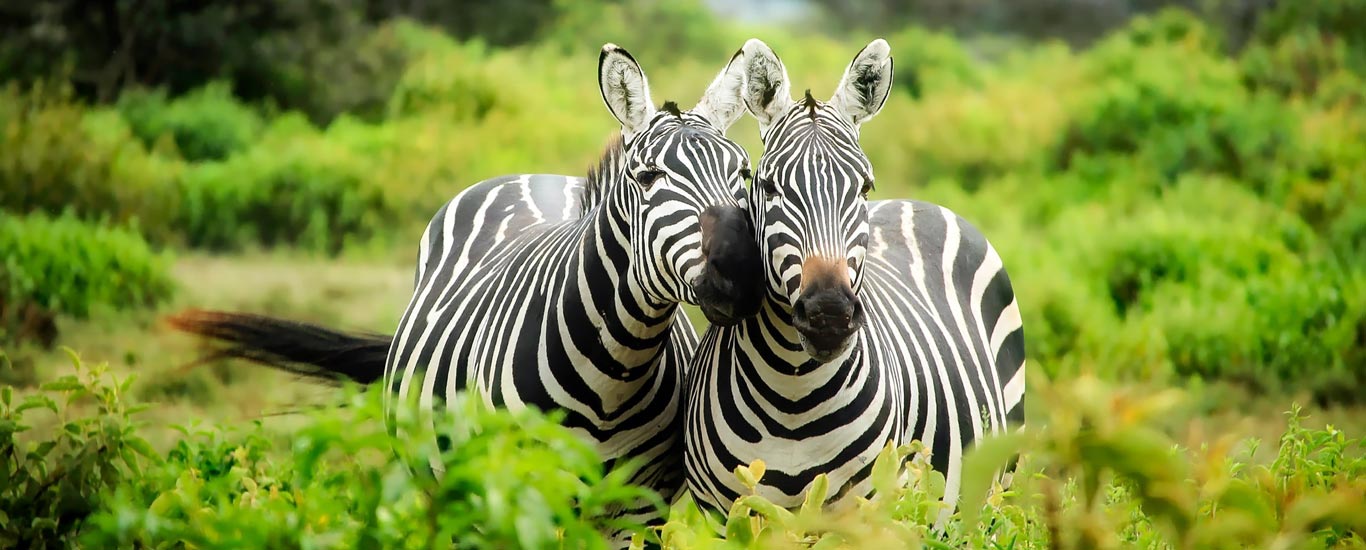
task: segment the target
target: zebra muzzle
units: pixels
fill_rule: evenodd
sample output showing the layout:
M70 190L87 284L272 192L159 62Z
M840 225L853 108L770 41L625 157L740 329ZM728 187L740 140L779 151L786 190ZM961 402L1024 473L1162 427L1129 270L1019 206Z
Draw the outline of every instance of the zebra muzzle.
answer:
M692 283L701 309L711 323L721 325L732 325L757 313L762 295L763 275L760 254L751 221L744 209L738 206L709 206L701 215L701 249L706 262L702 274Z
M864 309L858 296L854 293L842 261L810 256L803 263L800 297L793 303L793 325L799 333L804 350L818 361L825 362L841 355L853 342L857 333L864 323Z

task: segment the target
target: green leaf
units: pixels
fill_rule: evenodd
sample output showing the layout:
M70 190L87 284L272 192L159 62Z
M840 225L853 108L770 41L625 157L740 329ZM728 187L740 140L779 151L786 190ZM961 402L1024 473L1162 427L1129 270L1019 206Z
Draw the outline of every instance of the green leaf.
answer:
M58 413L58 407L56 402L48 396L41 394L34 394L26 396L24 400L16 409L17 412L22 412L27 410L40 408L47 409L54 413Z
M67 375L50 382L44 384L40 386L40 390L55 392L80 390L84 388L83 384L73 375Z
M765 498L757 495L749 495L740 499L744 506L756 512L770 521L785 529L788 528L795 523L795 515Z
M828 477L824 472L817 475L808 489L801 510L804 515L808 515L818 513L823 506L827 495L829 482Z
M828 533L821 537L816 543L811 546L811 550L833 550L845 547L848 541L842 536L836 533Z
M743 499L734 503L727 517L725 528L726 537L729 541L745 545L749 544L753 541L754 535L749 507L745 506Z
M734 472L737 477L743 486L752 491L754 490L758 482L755 475L748 466L740 465L742 466L737 466Z
M1028 436L1023 432L1017 431L981 439L963 459L959 504L963 526L968 529L976 531L978 516L997 473L1006 467L1011 459L1019 454L1028 441Z
M35 448L33 452L42 458L45 458L57 444L57 441L53 440L47 440L38 444Z
M889 441L875 459L871 475L874 491L880 494L884 493L889 494L898 486L898 473L902 467L900 454L893 442Z

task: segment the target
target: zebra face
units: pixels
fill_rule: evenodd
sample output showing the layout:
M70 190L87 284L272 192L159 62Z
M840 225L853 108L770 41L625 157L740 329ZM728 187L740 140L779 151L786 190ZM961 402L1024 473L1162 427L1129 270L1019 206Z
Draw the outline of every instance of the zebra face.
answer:
M670 101L657 111L650 99L647 81L638 64L625 51L609 44L600 59L600 82L605 102L620 122L625 143L622 174L635 191L630 228L633 247L632 275L650 297L659 301L692 303L699 306L710 322L721 325L733 324L758 312L761 296L761 261L746 208L745 183L750 174L750 159L743 148L723 136L726 129L744 112L739 96L744 80L738 52L710 85L695 108L682 112Z
M641 188L640 209L633 227L637 258L653 258L653 262L637 262L639 280L659 297L699 305L710 322L728 326L758 311L761 261L745 206L746 196L745 184L750 172L749 158L744 149L724 137L706 118L691 112L669 112L668 103L652 125L627 147L628 175Z
M867 197L873 186L873 169L858 143L858 128L880 110L891 88L892 62L886 42L880 39L868 45L855 57L829 102L817 101L808 91L801 102L791 100L786 70L772 50L758 40L751 40L742 51L747 61L745 103L759 121L765 150L756 174L751 209L762 255L767 262L766 277L770 297L789 313L803 349L817 362L826 363L844 356L856 341L865 317L859 294L869 235Z

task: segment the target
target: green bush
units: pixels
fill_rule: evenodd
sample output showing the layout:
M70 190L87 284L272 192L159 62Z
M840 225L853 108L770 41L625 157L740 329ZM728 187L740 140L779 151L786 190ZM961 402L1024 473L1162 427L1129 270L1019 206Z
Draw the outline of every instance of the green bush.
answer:
M1360 22L1366 19L1366 2L1359 0L1304 0L1296 2L1277 2L1273 8L1258 19L1254 39L1258 43L1264 45L1278 44L1292 36L1322 38L1321 45L1334 49L1341 43L1345 55L1343 59L1349 69L1359 75L1366 75L1366 38L1360 31Z
M52 218L39 214L0 217L0 282L0 320L7 320L0 329L1 340L25 339L25 331L21 330L33 315L63 314L84 317L97 308L125 309L152 306L168 299L174 288L166 255L154 252L140 236L127 230L86 223L67 216Z
M192 166L183 176L183 203L179 223L188 245L221 250L239 249L254 242L268 246L295 245L312 250L337 253L348 243L366 239L384 231L393 214L382 190L371 181L370 163L320 135L303 122L285 122L277 123L274 130L251 149L221 162L202 163Z
M182 156L188 161L221 160L250 146L262 130L263 122L254 110L233 97L229 85L223 82L215 82L172 100L167 100L165 90L124 92L117 107L135 134L146 146L151 147L163 136L169 136Z
M1309 27L1286 35L1269 44L1253 44L1243 55L1241 61L1245 77L1252 86L1270 90L1285 96L1315 97L1325 83L1346 69L1348 56L1346 44L1340 40L1325 36L1317 28Z
M90 112L72 100L68 90L39 86L27 91L10 86L0 92L0 209L21 214L38 211L56 214L69 210L86 219L104 220L137 227L154 239L163 240L170 238L169 221L176 207L174 184L180 167L176 164L151 158L122 125L106 116Z
M914 27L888 37L888 42L896 49L893 53L895 60L893 85L906 91L912 98L919 99L929 92L939 92L957 87L976 87L982 84L981 66L964 48L961 43L949 35Z
M1276 164L1293 145L1293 119L1285 107L1273 98L1249 94L1243 87L1237 65L1205 47L1202 41L1135 41L1133 33L1114 35L1087 55L1088 79L1095 83L1078 108L1077 118L1056 148L1057 167L1066 169L1100 157L1133 157L1153 167L1166 181L1175 181L1182 173L1197 172L1219 173L1242 179L1259 188L1265 187L1278 168Z
M1269 390L1310 390L1321 399L1356 401L1360 397L1341 390L1344 383L1353 387L1365 371L1348 359L1366 350L1356 339L1357 326L1364 321L1362 278L1355 272L1334 267L1311 229L1298 219L1260 201L1232 185L1214 180L1190 179L1168 193L1164 200L1134 214L1097 247L1093 276L1103 281L1116 313L1127 321L1118 334L1155 335L1155 349L1162 350L1176 374L1245 382Z
M248 60L242 71L244 77L234 83L250 82L252 89L244 90L246 97L268 97L268 103L284 109L301 111L317 124L326 124L344 113L376 121L383 116L386 103L409 60L409 53L395 27L404 24L391 22L376 26L363 21L355 9L326 9L333 1L314 2L324 8L326 17L308 18L325 24L308 24L301 32L272 34L262 37L255 45L257 57Z
M885 449L875 462L870 478L875 494L835 513L814 505L832 490L820 476L808 490L807 504L795 511L782 509L756 494L742 495L724 517L704 516L686 497L675 504L661 533L666 548L933 548L1016 548L1033 549L1274 547L1277 543L1289 548L1366 548L1366 514L1360 511L1366 489L1360 476L1366 473L1365 444L1329 426L1321 430L1306 429L1299 411L1293 409L1276 457L1268 463L1252 459L1257 441L1238 442L1227 434L1200 448L1180 448L1169 434L1183 416L1184 398L1172 391L1116 390L1087 377L1059 385L1029 383L1045 403L1070 403L1069 407L1042 408L1044 419L1014 434L986 440L966 456L960 510L948 516L942 536L929 531L942 509L943 477L928 467L928 457L920 443ZM1008 489L997 482L993 474L1020 452L1024 455ZM737 477L750 488L765 475L762 460L736 470ZM897 464L910 459L903 474Z
M604 474L601 460L587 444L551 419L531 411L516 414L492 410L475 398L463 398L430 418L398 418L399 438L386 431L378 393L351 398L348 412L318 414L283 447L257 430L241 435L201 429L188 430L162 463L135 483L122 484L91 519L81 541L93 548L187 546L198 548L428 548L452 544L461 548L605 548L602 530L617 526L639 529L612 519L609 512L619 506L659 497L625 484L628 468ZM424 474L434 462L445 467L440 479ZM437 433L448 449L436 450Z
M1302 143L1296 156L1266 193L1268 199L1284 205L1289 210L1297 214L1324 236L1329 244L1345 261L1357 263L1366 251L1366 226L1363 222L1363 206L1366 202L1366 150L1358 146L1366 137L1366 109L1354 109L1342 103L1321 111L1313 111L1305 116L1301 129Z
M0 387L0 482L0 545L11 548L74 548L77 535L86 525L87 518L99 508L101 494L122 483L139 483L146 468L159 462L156 453L139 432L133 416L138 410L126 396L130 380L118 381L97 367L44 384L38 393L18 397L11 386Z
M477 41L464 44L449 44L418 59L405 71L396 86L388 104L389 117L413 115L440 107L454 120L480 120L496 109L502 110L519 108L518 88L507 86L503 79L509 78L504 64L496 64L485 61L489 54L487 47Z
M655 497L625 484L629 469L606 472L591 447L550 418L534 412L507 413L467 396L431 415L398 415L396 433L386 430L379 393L349 394L347 409L314 412L288 439L268 433L259 423L245 430L197 426L179 429L183 436L163 455L147 444L125 381L76 361L76 372L25 396L0 388L0 543L15 547L427 548L452 544L462 548L600 548L604 528L641 529L609 520L613 507ZM816 505L832 490L821 476L808 489L807 505L787 511L754 494L744 495L722 516L701 513L686 495L674 503L658 535L665 548L992 548L1209 548L1215 546L1366 549L1366 442L1331 427L1311 430L1295 406L1271 458L1258 458L1258 442L1227 433L1184 448L1172 436L1185 428L1192 408L1180 391L1112 387L1090 376L1058 384L1034 375L1029 382L1034 403L1070 403L1069 407L1038 407L1027 428L980 442L965 457L959 510L947 515L942 536L929 530L943 510L944 477L931 469L924 447L916 442L883 450L869 476L875 494L834 511ZM735 472L751 488L765 475L762 460ZM1002 484L996 473L1019 456L1012 483ZM445 468L440 480L424 473L436 462Z

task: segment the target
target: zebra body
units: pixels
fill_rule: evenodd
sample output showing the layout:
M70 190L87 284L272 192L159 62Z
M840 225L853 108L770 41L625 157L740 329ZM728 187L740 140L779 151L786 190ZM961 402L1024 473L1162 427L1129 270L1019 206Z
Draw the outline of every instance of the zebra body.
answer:
M527 175L492 179L467 189L438 211L422 237L414 295L400 322L387 362L385 384L392 388L388 409L416 395L422 408L431 408L437 398L475 389L489 404L516 409L527 406L566 411L565 424L594 443L608 461L630 456L644 458L649 466L636 480L668 492L677 468L663 468L672 458L682 367L698 341L691 324L674 303L651 303L623 269L632 255L629 243L618 240L621 218L605 209L582 218L584 179L549 175Z
M875 40L854 59L830 102L792 101L782 63L762 41L746 43L747 107L759 119L765 150L756 175L751 210L764 259L767 291L758 315L735 326L709 328L687 373L684 419L686 484L700 503L724 510L746 491L732 473L736 467L761 458L768 466L757 491L780 506L800 506L811 483L820 473L829 476L831 503L869 494L872 462L889 441L901 444L920 439L931 451L931 464L946 475L945 502L956 503L962 455L974 440L1023 422L1024 354L1020 315L1000 257L978 230L948 209L923 202L903 200L867 201L873 183L872 168L858 144L858 126L876 114L890 92L892 65L887 43Z
M644 462L632 480L669 498L682 486L679 403L683 369L698 340L679 303L695 303L713 324L732 324L757 312L761 294L757 245L744 205L750 160L743 148L723 136L725 131L743 112L738 53L713 81L695 108L683 112L670 101L655 109L644 73L628 52L610 44L601 51L598 76L604 102L621 125L621 132L586 178L549 175L507 176L481 182L460 193L436 213L419 241L414 293L393 336L356 335L306 323L243 313L187 312L169 319L175 327L226 343L216 356L246 358L282 370L324 379L346 378L363 384L380 383L391 389L384 406L391 419L403 406L429 410L461 391L473 390L494 406L564 411L566 425L597 448L609 467L628 457ZM622 513L646 520L658 519L653 508L644 503Z
M390 413L415 400L423 411L460 391L475 390L494 406L564 411L564 424L594 445L609 467L622 459L638 459L643 464L632 480L669 498L682 486L679 403L683 369L697 343L696 332L677 304L697 303L713 322L731 323L758 310L757 250L742 203L750 163L744 149L723 137L724 129L740 116L738 67L726 66L695 109L683 112L671 103L657 111L650 102L645 75L624 50L604 47L599 73L605 102L623 125L622 138L613 142L588 178L542 175L510 176L482 182L459 194L434 215L420 242L414 294L398 326L385 363L383 381L392 391L385 406Z
M767 462L760 493L780 506L799 507L810 482L821 472L829 476L832 502L849 495L868 495L872 462L889 440L901 444L920 439L931 452L931 464L946 475L946 502L956 498L962 454L973 440L1023 423L1023 336L1019 312L1001 260L980 232L948 209L919 201L893 200L869 203L871 236L860 292L868 320L843 358L817 366L802 348L790 315L777 303L765 300L759 315L736 326L710 328L703 338L688 376L686 451L689 488L700 501L722 510L747 491L731 472L757 458Z

